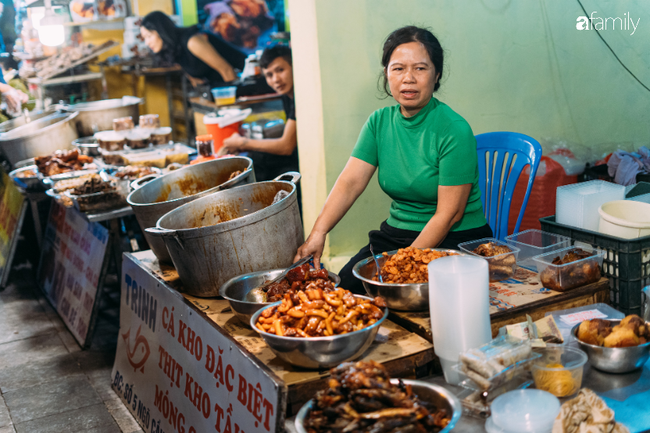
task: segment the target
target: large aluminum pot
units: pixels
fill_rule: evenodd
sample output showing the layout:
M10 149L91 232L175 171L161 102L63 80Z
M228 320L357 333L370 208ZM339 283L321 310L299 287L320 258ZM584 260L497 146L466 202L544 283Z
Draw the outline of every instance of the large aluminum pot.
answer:
M150 235L145 229L156 226L156 222L165 214L178 207L198 198L220 190L255 182L252 159L245 157L232 157L212 160L192 165L176 170L140 186L140 181L135 181L132 185L138 188L127 196L127 202L131 205L140 226L152 250L160 262L171 264L172 261L162 238ZM229 181L230 174L239 171L243 172Z
M300 178L300 173L290 172L271 181L255 183L217 192L193 201L166 214L158 220L156 227L145 229L151 234L162 236L186 292L197 297L211 297L219 295L219 288L227 281L236 276L256 271L288 267L292 263L296 250L303 242L303 229L297 199L296 184ZM274 199L281 190L289 195L274 204ZM291 176L291 181L282 181L283 176Z
M72 149L72 141L78 138L78 134L73 122L79 113L53 112L48 115L35 119L16 127L5 133L0 133L0 148L7 159L13 165L20 161L38 156L47 155L57 150Z
M113 119L123 117L131 116L136 124L138 123L139 115L139 105L145 101L141 98L128 96L120 99L112 99L81 103L72 105L59 105L59 108L63 109L69 112L78 112L79 114L75 122L78 133L80 137L92 136L96 132L113 129Z

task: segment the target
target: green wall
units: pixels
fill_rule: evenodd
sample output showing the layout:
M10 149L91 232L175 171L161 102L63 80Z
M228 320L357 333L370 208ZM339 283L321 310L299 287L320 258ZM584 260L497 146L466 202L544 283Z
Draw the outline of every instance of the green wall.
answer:
M475 134L499 130L507 130L525 133L539 140L550 137L571 141L590 148L597 154L614 150L620 144L627 149L650 142L650 92L637 83L616 60L593 30L576 30L576 18L584 14L576 0L511 1L505 0L464 0L446 1L424 0L316 0L316 10L321 72L327 185L330 190L348 159L362 125L372 111L395 102L392 98L382 100L378 98L377 79L381 71L380 59L383 40L393 29L411 24L429 27L440 40L446 55L441 90L435 95L467 119ZM596 11L595 17L621 17L628 12L634 20L640 19L636 32L607 29L601 33L623 62L645 84L650 88L650 2L582 0L586 12ZM367 232L378 227L388 215L390 201L373 179L370 186L330 235L331 256L352 255L367 242Z

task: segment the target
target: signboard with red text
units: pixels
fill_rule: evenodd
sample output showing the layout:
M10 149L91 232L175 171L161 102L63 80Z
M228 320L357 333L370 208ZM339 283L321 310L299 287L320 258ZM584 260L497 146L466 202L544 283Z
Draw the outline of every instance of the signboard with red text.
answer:
M109 237L108 229L96 222L89 222L82 213L73 208L67 208L53 201L44 237L37 277L37 282L64 322L80 345L85 346L95 311L96 300Z
M170 432L263 433L284 431L284 415L283 402L287 392L285 386L277 383L267 369L253 360L247 351L216 325L208 320L185 300L182 295L164 284L139 263L133 255L125 253L122 269L120 312L120 328L115 362L112 373L112 387L140 425L147 432Z

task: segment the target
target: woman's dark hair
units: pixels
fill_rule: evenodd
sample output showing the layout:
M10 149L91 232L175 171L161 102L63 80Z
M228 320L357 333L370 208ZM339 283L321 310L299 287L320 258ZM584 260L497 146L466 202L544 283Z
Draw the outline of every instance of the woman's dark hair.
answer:
M0 65L2 65L2 68L7 70L10 69L18 69L18 64L11 54L7 53L3 53L1 54L0 55Z
M406 43L415 42L421 43L425 48L435 68L435 72L442 77L443 69L443 50L437 38L427 29L421 28L414 26L406 26L393 31L387 38L383 46L382 63L383 67L387 68L394 50L399 46ZM381 88L388 96L392 96L389 89L387 77L384 71L381 78L382 81ZM434 93L440 86L440 80L438 80L434 87Z
M260 58L259 63L261 68L265 69L276 59L280 57L284 58L290 66L292 63L292 52L290 47L280 44L265 49L262 54Z
M156 31L163 42L163 47L160 53L157 54L158 59L165 63L174 64L176 56L180 50L183 42L187 43L187 37L199 31L198 27L194 26L186 28L179 28L174 23L167 15L159 11L155 11L150 13L143 18L141 26L150 31Z

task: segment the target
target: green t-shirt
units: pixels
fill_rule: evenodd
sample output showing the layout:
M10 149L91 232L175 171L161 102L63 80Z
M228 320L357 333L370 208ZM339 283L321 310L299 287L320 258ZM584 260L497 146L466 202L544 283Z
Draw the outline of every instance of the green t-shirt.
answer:
M383 108L371 114L361 131L352 156L378 167L378 176L380 187L393 200L387 223L396 228L408 230L421 231L436 212L439 185L448 186L473 184L462 219L453 226L451 232L481 227L486 224L478 182L478 163L475 137L468 123L448 106L433 98L418 114L408 118L401 114L399 105Z

